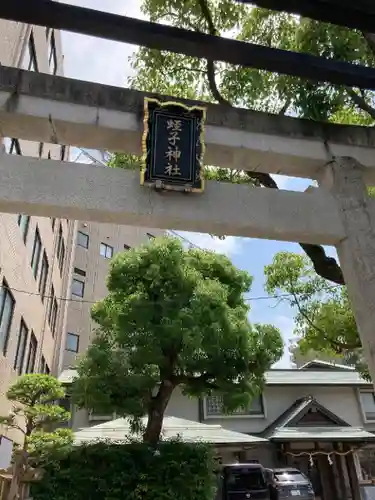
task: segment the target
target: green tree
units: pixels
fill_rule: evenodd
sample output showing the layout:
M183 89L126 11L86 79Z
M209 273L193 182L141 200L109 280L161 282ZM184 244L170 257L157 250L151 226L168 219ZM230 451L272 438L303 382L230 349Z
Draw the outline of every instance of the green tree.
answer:
M282 356L283 346L279 331L271 325L250 324L248 318L249 309L243 294L249 290L252 280L248 273L236 269L226 256L198 249L185 250L177 238L156 238L146 244L117 255L111 262L107 282L108 296L93 306L92 317L99 326L96 338L78 367L79 377L73 385L73 397L79 406L130 417L134 427L138 427L142 417L147 415L147 424L143 435L144 441L155 445L159 440L165 411L174 390L178 387L187 395L196 397L216 393L222 395L224 410L229 411L250 404L252 397L261 392L265 371Z
M375 118L375 109L373 105L373 93L320 82L312 82L288 76L199 59L143 47L138 50L132 59L132 64L135 74L129 80L130 85L136 89L184 98L195 99L221 103L226 106L237 106L279 114L290 114L309 119L351 124L372 125ZM150 20L214 35L230 35L236 39L260 44L266 46L307 53L370 66L375 63L375 35L367 34L337 26L251 6L230 0L142 0L142 11ZM312 261L316 272L321 276L337 284L344 284L344 278L339 265L335 259L327 256L322 246L301 244L302 248ZM235 177L242 182L248 176L251 182L269 188L278 189L277 183L270 175L257 172L245 172ZM213 165L209 178L218 178ZM231 180L231 176L227 173L222 180ZM112 164L118 163L115 155Z
M312 352L319 354L321 359L334 358L342 358L344 363L355 365L364 376L368 378L368 371L362 355L361 345L355 320L347 295L346 287L334 285L316 274L308 258L303 255L285 252L281 252L275 255L272 264L265 267L266 285L266 290L269 294L279 296L281 300L287 301L296 311L295 320L296 324L295 331L299 353L305 356Z
M20 449L15 451L12 482L8 496L8 500L15 500L19 498L21 483L32 467L39 467L48 461L49 457L56 457L59 452L63 451L72 444L73 438L71 429L52 429L57 424L70 420L70 413L56 404L57 400L64 398L65 392L59 381L54 377L42 374L28 374L18 378L14 384L9 388L6 394L7 398L12 404L12 408L8 415L0 417L0 425L17 430L23 435L23 444Z

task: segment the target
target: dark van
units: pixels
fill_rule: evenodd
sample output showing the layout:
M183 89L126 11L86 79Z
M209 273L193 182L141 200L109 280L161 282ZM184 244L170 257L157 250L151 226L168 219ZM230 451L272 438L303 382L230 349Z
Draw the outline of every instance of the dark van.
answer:
M234 464L232 465L223 465L221 469L220 485L217 500L270 500L270 490L266 480L265 469L259 464Z

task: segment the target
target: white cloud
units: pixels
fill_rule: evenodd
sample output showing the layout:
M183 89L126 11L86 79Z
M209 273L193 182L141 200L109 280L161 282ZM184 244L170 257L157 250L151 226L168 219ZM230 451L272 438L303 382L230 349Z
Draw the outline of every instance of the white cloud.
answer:
M193 244L202 248L224 254L228 256L232 256L241 252L242 244L242 238L229 236L222 240L218 238L210 236L209 234L200 233L186 232L179 231L178 233L184 238Z
M63 32L62 39L64 58L64 72L67 77L110 85L125 86L127 78L133 73L128 60L137 47L133 45L115 42L73 33ZM89 8L141 19L143 18L140 8L140 0L108 0L104 3L100 0L69 0L63 3L66 3Z

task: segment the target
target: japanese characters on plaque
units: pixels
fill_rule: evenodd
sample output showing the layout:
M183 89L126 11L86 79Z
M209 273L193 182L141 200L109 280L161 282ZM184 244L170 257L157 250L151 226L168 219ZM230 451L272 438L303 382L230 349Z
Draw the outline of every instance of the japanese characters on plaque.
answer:
M167 102L163 103L155 99L145 98L144 108L143 161L143 167L141 173L141 184L149 184L154 185L159 181L164 189L186 189L190 191L202 192L204 188L203 166L205 107L187 107L178 103Z

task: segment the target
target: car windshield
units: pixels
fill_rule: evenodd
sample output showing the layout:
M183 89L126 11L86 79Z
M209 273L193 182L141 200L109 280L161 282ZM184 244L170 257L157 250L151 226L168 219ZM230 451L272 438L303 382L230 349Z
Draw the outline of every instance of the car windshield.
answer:
M228 490L233 491L256 490L266 489L265 479L262 470L260 469L239 468L227 472L227 484Z
M306 482L308 478L301 473L296 471L283 471L281 472L275 472L275 476L277 481L282 482Z

